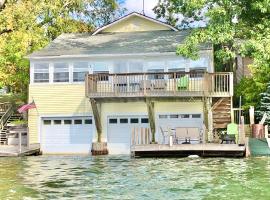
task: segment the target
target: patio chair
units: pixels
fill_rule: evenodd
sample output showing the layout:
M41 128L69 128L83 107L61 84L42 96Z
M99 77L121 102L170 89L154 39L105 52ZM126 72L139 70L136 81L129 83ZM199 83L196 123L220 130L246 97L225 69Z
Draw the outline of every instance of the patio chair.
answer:
M186 75L184 76L179 78L177 85L177 89L180 90L187 90L189 85L189 79L188 75Z
M200 131L199 128L195 127L190 127L192 128L187 128L188 136L189 141L192 142L196 143L200 143L201 141Z
M184 142L185 143L189 143L188 139L188 135L187 128L178 127L177 126L175 135L176 141L176 142L178 145L181 141L183 145Z
M164 128L160 127L160 129L162 136L162 144L165 144L166 140L166 137L167 139L170 135L170 134L169 130L166 131L162 129Z
M157 81L156 79L153 85L154 89L157 90L164 90L166 87L166 81L161 79L157 79Z
M238 134L238 125L234 123L231 123L227 125L227 130L225 131L223 131L223 135L221 144L223 144L223 142L230 143L235 143L235 145L238 141L237 142Z
M146 90L151 90L152 87L151 80L144 80L140 81L140 90L144 90L144 86Z

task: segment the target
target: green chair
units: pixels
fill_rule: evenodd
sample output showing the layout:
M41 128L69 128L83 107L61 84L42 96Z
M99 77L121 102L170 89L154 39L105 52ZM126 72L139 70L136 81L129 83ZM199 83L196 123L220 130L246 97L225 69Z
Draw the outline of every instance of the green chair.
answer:
M227 130L223 133L225 133L223 136L221 144L222 143L225 141L226 143L230 142L229 143L231 142L238 143L238 125L234 123L231 123L227 125Z
M186 75L184 76L179 78L177 85L177 89L180 90L187 90L189 85L189 79L188 75Z

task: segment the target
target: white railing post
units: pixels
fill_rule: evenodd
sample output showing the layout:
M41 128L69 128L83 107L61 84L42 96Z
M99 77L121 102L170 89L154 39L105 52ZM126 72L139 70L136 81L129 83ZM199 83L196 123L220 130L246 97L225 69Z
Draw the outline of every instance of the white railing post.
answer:
M229 92L230 96L233 96L234 91L233 90L233 73L231 72L229 73L230 79L230 84L229 89L230 87Z

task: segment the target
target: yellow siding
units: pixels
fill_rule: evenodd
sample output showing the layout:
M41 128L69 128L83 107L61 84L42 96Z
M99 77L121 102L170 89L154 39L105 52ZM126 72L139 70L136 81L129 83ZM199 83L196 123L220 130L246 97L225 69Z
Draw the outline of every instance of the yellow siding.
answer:
M84 84L73 85L69 84L49 85L29 85L29 101L34 100L37 107L37 109L33 109L29 110L29 114L28 118L29 124L29 133L30 143L38 143L38 132L39 126L38 122L40 116L49 115L68 115L83 114L91 112L91 107L89 102L85 96L85 88Z
M170 28L161 24L145 19L141 17L135 16L134 16L127 18L127 19L113 25L103 30L102 32L128 32L147 31L166 30L171 30Z

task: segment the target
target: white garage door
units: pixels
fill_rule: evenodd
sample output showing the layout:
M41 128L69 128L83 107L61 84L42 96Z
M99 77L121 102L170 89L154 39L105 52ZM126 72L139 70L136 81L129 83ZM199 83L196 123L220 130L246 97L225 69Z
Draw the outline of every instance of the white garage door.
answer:
M41 148L44 153L87 153L91 152L93 125L92 127L93 122L91 117L59 117L55 118L42 118L41 137Z
M203 117L202 113L195 113L191 114L185 113L187 114L159 114L158 116L157 125L160 126L156 128L158 128L158 141L161 142L162 142L162 135L160 129L161 126L165 131L168 127L172 128L181 127L198 127L200 130L203 126Z
M147 116L113 116L108 118L107 134L108 140L108 149L110 154L130 154L130 148L132 129L135 127L142 127L146 128L149 127L148 118Z

